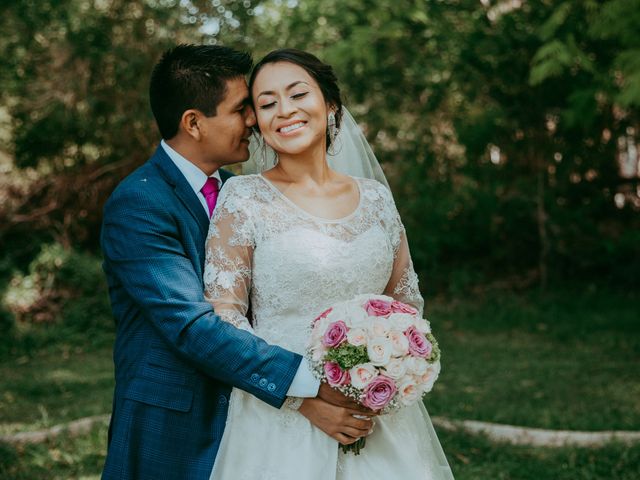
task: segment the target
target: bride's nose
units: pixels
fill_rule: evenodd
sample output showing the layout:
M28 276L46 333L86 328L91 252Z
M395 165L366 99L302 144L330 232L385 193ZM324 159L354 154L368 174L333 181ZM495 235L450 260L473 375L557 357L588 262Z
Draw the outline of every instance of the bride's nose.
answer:
M285 98L278 103L278 114L282 117L287 118L294 114L297 110L295 106L289 98Z

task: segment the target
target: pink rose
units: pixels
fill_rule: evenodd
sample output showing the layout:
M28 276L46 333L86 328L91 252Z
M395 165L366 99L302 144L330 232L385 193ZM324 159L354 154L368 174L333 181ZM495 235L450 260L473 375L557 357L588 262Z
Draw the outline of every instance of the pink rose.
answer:
M415 315L419 312L417 310L409 305L406 304L398 301L393 301L391 304L391 309L393 313L403 313L408 314Z
M313 324L314 325L320 320L325 318L330 314L333 309L334 308L329 308L323 312L317 317L314 319Z
M385 407L393 398L397 390L397 387L394 380L384 375L378 375L366 386L361 397L361 401L364 406L374 410L379 410Z
M411 326L404 332L409 342L409 353L412 355L423 358L428 358L431 354L433 346L427 339L424 334L418 331L415 326Z
M364 304L364 308L367 312L367 314L371 316L386 317L392 313L391 306L391 302L386 301L382 300L373 299L368 301Z
M335 347L339 345L346 340L347 333L348 329L344 321L340 320L331 324L330 324L325 333L322 340L323 344L327 347Z
M324 365L324 372L328 382L330 386L334 387L339 386L345 385L350 383L350 378L349 371L342 370L338 363L334 362L326 362Z

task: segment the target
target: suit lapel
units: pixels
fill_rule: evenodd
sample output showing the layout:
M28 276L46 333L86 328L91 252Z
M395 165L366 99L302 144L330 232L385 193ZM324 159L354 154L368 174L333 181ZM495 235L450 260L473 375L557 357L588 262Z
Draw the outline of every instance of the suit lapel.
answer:
M157 149L151 161L158 167L161 173L168 183L173 186L177 196L197 222L202 232L206 236L209 225L209 219L199 199L184 176L169 157L160 145Z

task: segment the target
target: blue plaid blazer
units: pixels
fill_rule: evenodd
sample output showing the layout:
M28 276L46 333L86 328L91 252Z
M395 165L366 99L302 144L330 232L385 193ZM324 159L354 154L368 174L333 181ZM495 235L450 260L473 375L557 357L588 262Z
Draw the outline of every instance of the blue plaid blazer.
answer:
M112 308L117 327L114 351L115 387L106 461L102 479L208 479L224 429L231 386L241 388L277 408L281 406L301 360L299 355L268 344L252 334L235 328L218 317L203 297L204 245L208 229L209 219L192 188L162 148L158 147L152 158L120 183L105 205L101 240ZM231 175L221 171L223 181Z

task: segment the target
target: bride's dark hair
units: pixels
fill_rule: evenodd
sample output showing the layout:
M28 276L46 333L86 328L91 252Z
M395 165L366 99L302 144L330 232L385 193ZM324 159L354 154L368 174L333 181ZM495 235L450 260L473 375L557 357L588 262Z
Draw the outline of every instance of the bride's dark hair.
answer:
M337 79L331 66L324 63L312 54L301 50L288 48L275 50L269 53L256 64L250 76L249 83L249 91L251 91L257 75L262 68L268 64L280 62L288 62L299 66L306 70L309 74L318 84L326 103L335 107L335 116L336 126L339 130L342 116L342 101L339 87L337 83ZM327 149L331 143L328 133L327 132Z

